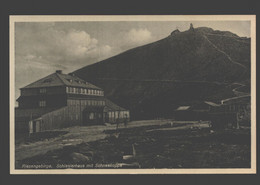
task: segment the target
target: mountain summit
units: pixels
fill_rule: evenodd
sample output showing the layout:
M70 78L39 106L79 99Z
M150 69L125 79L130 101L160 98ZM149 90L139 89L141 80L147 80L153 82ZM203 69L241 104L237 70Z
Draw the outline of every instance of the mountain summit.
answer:
M191 26L189 30L182 32L176 30L166 38L153 43L132 49L118 55L94 64L82 68L74 72L82 78L98 79L102 78L131 79L148 79L181 80L197 80L206 81L229 82L237 81L249 78L250 70L250 39L246 38L241 38L230 32L215 31L210 28L202 27L194 29L191 23Z
M110 58L82 68L74 72L78 76L83 79L91 82L103 88L112 99L118 103L122 102L126 108L135 109L144 106L144 101L148 100L149 104L158 106L160 101L170 105L197 100L207 99L212 93L216 93L216 89L220 89L220 87L213 87L213 84L229 84L244 81L250 79L250 38L240 37L233 33L226 31L220 31L205 27L194 28L192 24L188 30L181 32L177 29L172 32L169 36L161 40L142 46L132 49ZM202 87L201 84L210 84L210 88L205 86ZM167 99L167 96L177 96L173 98ZM185 92L190 90L193 94Z

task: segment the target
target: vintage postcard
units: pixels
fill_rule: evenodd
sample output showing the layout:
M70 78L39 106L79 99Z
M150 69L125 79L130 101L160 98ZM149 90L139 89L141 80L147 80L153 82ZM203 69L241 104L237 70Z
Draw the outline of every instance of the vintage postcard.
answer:
M77 16L10 16L10 174L252 174L256 173L256 29L255 15L192 15L103 16L99 15Z

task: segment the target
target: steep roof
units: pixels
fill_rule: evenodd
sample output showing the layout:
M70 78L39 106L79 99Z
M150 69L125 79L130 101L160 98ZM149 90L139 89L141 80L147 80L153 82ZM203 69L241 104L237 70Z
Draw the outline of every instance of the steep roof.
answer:
M125 111L127 110L117 105L111 101L107 99L105 99L106 105L105 107L106 111Z
M217 104L213 102L208 101L204 101L205 103L211 106L215 107L219 107L220 105L221 104Z
M191 107L189 106L179 106L176 110L178 111L187 110Z
M46 113L51 112L59 108L57 108L57 107L55 108L40 108L26 109L16 108L15 111L15 117L16 119L23 118L27 118L29 119L31 117L34 119L39 117Z
M31 88L48 87L59 86L63 86L80 87L85 88L96 89L100 90L102 89L92 84L85 81L74 75L63 74L60 72L56 72L45 77L26 86L21 89Z

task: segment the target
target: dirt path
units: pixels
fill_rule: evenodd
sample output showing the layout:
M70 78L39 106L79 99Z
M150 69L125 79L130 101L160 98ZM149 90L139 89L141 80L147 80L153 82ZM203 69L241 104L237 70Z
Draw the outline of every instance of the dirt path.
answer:
M103 139L108 135L103 131L108 130L115 130L116 125L110 125L106 126L79 126L67 128L58 131L68 131L68 133L64 135L54 138L47 140L35 142L27 144L21 144L15 147L15 160L20 160L42 154L52 150L61 148L65 146L71 145L75 145L79 144L83 142L89 142ZM127 128L155 125L162 125L167 123L171 120L147 120L143 121L137 121L129 122ZM188 122L182 121L174 121L173 124L179 124L186 123ZM194 124L198 122L194 121L190 121L187 123L193 123ZM124 128L123 124L120 124L119 128Z
M234 61L229 55L222 50L218 48L215 44L210 41L206 35L204 35L204 37L215 49L223 54L228 58L230 62L235 64L238 65L246 70L247 70L247 67L242 64L239 63Z
M238 85L240 85L232 90L234 93L235 94L238 96L250 95L248 94L250 93L243 92L238 90L241 88L247 85L239 83L233 83Z
M234 99L243 98L241 97L246 97L250 96L250 93L242 92L237 90L245 86L244 84L238 83L232 83L240 86L236 87L232 90L236 96L234 97L229 98L221 100L221 104L223 104L228 101Z

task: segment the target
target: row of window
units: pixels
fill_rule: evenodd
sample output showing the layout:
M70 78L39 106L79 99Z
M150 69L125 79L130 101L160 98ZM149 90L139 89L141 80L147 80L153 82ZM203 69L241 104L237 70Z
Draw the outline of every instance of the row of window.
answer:
M116 111L114 112L109 112L108 115L109 113L109 118L116 118L114 119L121 118L129 118L129 112L127 111Z
M67 93L80 94L91 95L104 96L104 92L100 90L88 89L80 88L70 87L66 87L66 91Z
M41 88L40 91L40 93L46 93L46 88Z
M69 93L78 94L93 95L100 96L104 96L104 92L100 90L88 89L80 88L70 87L66 87L66 92ZM46 93L47 89L46 91L46 88L43 88L39 89L39 92L42 94Z
M68 100L68 105L76 105L91 106L105 106L105 101L99 100Z
M76 105L91 106L105 106L105 101L97 100L68 100L68 105ZM40 102L39 100L39 107L46 107L46 102L45 100L41 100Z
M222 111L229 112L241 110L247 109L247 106L245 105L228 105L226 106L223 107L225 108L221 107L215 107L211 110L218 111Z
M46 107L46 101L42 100L44 101L39 101L39 107Z

